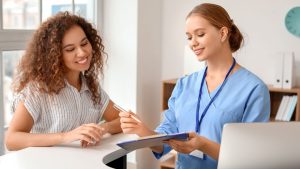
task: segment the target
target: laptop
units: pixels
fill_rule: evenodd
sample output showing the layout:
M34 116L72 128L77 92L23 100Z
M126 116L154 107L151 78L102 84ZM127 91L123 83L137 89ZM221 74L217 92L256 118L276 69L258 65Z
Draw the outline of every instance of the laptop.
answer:
M268 123L236 123L226 124L223 129L219 158L218 165L218 169L300 169L300 122L270 122Z

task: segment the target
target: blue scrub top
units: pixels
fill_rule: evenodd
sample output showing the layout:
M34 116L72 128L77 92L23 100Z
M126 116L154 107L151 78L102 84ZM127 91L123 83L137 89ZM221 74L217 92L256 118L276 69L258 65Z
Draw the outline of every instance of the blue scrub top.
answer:
M221 143L221 136L224 124L228 123L247 122L267 122L270 117L270 97L268 88L258 77L246 69L242 67L228 77L227 81L219 95L216 98L209 108L201 124L200 131L198 134L218 143ZM170 98L168 102L169 109L164 112L164 121L154 130L158 133L163 133L168 134L182 132L190 132L195 130L196 120L195 122L198 96L201 82L203 76L204 70L192 74L178 80ZM178 153L178 159L176 163L176 169L217 169L217 161L208 156L205 160L192 156L186 154ZM200 104L199 118L213 96L214 96L221 85L209 94L206 83L204 82ZM164 145L164 151L160 154L153 152L157 159L172 150L170 146Z

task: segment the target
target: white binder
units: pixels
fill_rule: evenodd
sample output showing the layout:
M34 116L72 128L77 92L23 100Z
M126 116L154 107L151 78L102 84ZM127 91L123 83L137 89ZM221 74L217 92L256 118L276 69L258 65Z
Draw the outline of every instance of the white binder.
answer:
M282 88L283 86L283 60L284 62L283 52L280 52L276 55L275 60L276 67L275 71L275 75L273 83L273 86L277 88Z
M285 88L289 89L295 86L295 71L294 73L295 66L294 68L295 60L294 53L292 52L286 52L284 53L283 70L283 88Z
M289 97L291 97L290 106L287 108L289 109L286 115L284 120L287 121L291 121L291 116L292 118L297 102L298 96L296 95L292 96Z
M275 117L275 120L282 120L281 117L282 119L283 112L286 105L287 98L285 97L287 96L283 96L281 100L280 104Z

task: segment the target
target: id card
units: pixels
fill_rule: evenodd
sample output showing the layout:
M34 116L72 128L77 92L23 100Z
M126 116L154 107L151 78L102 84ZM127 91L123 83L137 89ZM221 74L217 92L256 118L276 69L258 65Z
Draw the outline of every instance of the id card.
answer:
M189 155L191 155L201 159L203 159L203 155L204 155L202 151L198 150L196 150L192 151Z

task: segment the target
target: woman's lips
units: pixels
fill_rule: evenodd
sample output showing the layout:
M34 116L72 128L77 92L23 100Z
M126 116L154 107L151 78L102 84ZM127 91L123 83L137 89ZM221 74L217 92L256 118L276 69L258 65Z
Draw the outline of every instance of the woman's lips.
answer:
M204 48L200 48L202 49L197 49L193 50L196 55L199 55L203 52Z
M89 60L86 58L79 61L77 61L77 63L82 64L84 64Z

